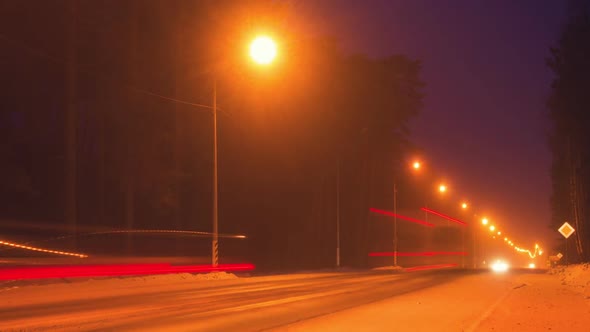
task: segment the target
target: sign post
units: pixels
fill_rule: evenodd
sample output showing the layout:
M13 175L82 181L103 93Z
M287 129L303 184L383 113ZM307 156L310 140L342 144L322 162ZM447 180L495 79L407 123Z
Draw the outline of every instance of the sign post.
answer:
M564 222L564 224L557 230L564 236L566 245L565 252L565 258L566 266L568 263L568 245L567 240L575 231L575 230L568 222Z

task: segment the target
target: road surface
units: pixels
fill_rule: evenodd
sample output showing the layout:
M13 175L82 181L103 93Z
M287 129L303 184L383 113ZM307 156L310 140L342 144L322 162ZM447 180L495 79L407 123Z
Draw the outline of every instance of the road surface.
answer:
M530 280L547 276L527 273L512 273L501 275L454 270L438 270L396 274L384 272L358 272L303 274L241 278L229 280L201 281L190 279L147 277L137 278L130 282L120 279L86 281L68 284L57 284L1 289L0 294L0 330L46 330L65 331L71 330L202 331L380 331L384 330L407 331L459 331L494 330L490 323L494 314L515 291L530 285Z

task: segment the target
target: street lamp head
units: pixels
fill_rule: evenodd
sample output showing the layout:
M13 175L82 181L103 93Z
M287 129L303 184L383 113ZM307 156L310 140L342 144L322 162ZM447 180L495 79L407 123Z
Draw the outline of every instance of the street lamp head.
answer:
M442 184L439 187L439 192L444 193L448 190L447 189L446 185Z
M488 223L488 219L487 218L483 218L482 220L482 224L485 225L489 224Z
M465 202L464 201L461 205L461 208L465 210L466 209L468 208L468 204Z
M495 229L495 226L493 225L492 224L489 228L491 232L492 230L492 233Z
M415 170L419 170L421 167L421 163L419 161L415 161L412 165L413 169Z
M498 230L497 235L501 235L502 234L500 230L499 232Z
M275 58L277 54L277 48L276 44L273 39L267 36L260 36L255 38L250 45L250 55L253 60L257 63L262 65L266 65L271 63Z

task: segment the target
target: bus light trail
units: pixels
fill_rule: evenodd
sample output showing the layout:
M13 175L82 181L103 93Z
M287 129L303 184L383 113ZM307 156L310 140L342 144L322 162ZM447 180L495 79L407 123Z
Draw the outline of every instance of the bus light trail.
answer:
M156 230L149 230L141 229L137 230L132 229L130 230L110 230L76 234L77 235L65 235L56 237L33 241L26 242L22 244L12 246L8 244L6 250L17 248L27 249L32 247L29 246L34 243L56 241L73 238L79 238L87 236L107 235L116 234L163 234L186 235L202 237L209 237L214 235L210 232L197 231L177 230L164 230L160 229ZM246 239L246 235L236 234L218 234L219 238ZM88 257L85 254L82 258ZM57 254L59 252L52 252ZM4 249L0 249L1 252ZM74 254L70 255L74 257Z
M421 210L443 218L448 220L462 225L464 226L468 225L466 223L460 220L441 213L425 207L422 207Z
M370 208L369 211L387 216L394 217L404 220L420 224L426 226L430 227L434 227L435 225L431 223L424 221L405 216L397 214L397 215L391 212L374 208Z

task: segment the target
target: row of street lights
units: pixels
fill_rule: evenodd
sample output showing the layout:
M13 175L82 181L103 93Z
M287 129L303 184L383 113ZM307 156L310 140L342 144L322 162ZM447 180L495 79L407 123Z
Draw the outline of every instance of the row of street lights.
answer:
M518 252L528 253L531 258L534 258L543 254L541 247L537 244L535 244L534 252L530 250L524 249L517 246L508 237L504 237L504 242L508 245L512 247ZM397 196L397 187L394 181L394 266L397 266ZM491 224L487 217L483 217L481 220L481 224L487 228L494 239L496 239L496 236L500 237L503 233L495 225ZM447 194L449 187L444 183L438 183L438 192L442 194ZM422 169L422 164L419 160L412 163L412 168L416 171ZM467 201L461 201L459 204L460 208L465 211L470 207Z
M217 266L219 262L218 259L218 240L219 236L218 227L218 146L217 123L217 85L215 81L213 92L213 156L213 221L212 254L212 265ZM274 61L278 54L278 49L277 45L273 39L267 36L258 36L252 40L249 46L249 54L251 59L257 64L263 66L269 65ZM397 266L397 185L394 181L394 266ZM337 252L336 265L340 266L340 261L339 228L337 231ZM412 170L419 171L422 167L422 162L416 160L411 164ZM442 194L446 194L449 190L445 183L438 184L438 191ZM467 210L469 206L467 202L463 201L459 203L462 210ZM496 229L495 225L490 225L489 229L493 234ZM481 223L485 226L489 222L487 218L483 218ZM514 243L506 238L505 242L514 247ZM536 244L536 252L543 253ZM498 237L502 234L499 230L497 232ZM526 250L516 247L521 252Z
M531 258L535 258L538 254L540 257L543 253L543 251L539 245L535 243L535 248L533 252L529 250L521 248L515 245L513 241L506 236L503 239L505 243L509 246L514 248L518 252L528 253ZM496 236L500 237L503 233L499 230L498 230L496 226L490 223L488 219L485 216L481 221L482 225L488 228L493 239L496 239Z

